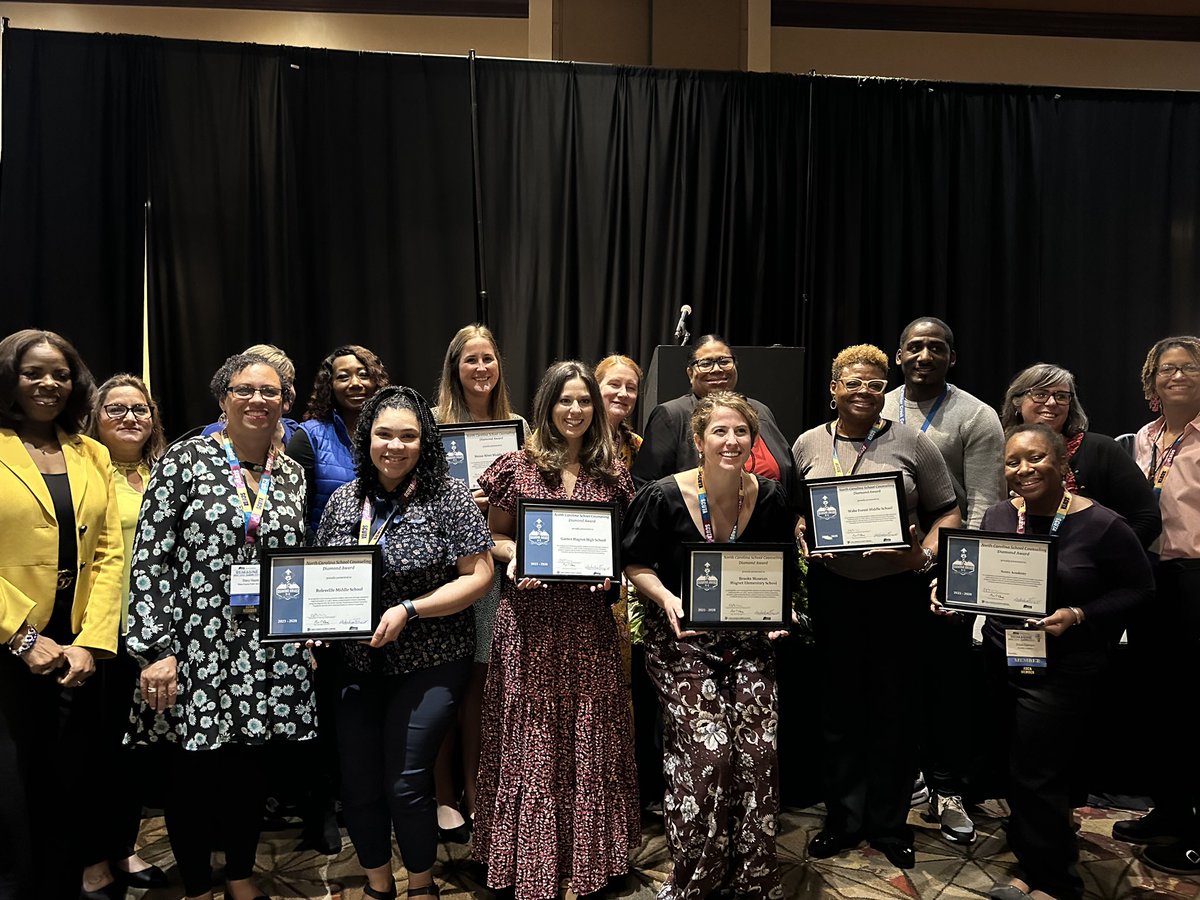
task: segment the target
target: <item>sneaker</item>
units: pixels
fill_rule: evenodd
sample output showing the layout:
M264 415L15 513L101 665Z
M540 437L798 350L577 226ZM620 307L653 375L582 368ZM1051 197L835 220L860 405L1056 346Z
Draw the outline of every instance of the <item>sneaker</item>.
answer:
M911 801L911 807L916 808L927 802L930 798L930 793L923 776L923 773L918 773L913 789Z
M930 797L929 815L932 820L939 822L942 835L948 842L956 844L972 844L976 838L975 825L964 809L962 798L956 795L942 796L935 793Z
M1182 837L1184 829L1177 818L1156 809L1143 816L1114 822L1112 830L1113 838L1124 842L1136 844L1161 845L1173 843Z

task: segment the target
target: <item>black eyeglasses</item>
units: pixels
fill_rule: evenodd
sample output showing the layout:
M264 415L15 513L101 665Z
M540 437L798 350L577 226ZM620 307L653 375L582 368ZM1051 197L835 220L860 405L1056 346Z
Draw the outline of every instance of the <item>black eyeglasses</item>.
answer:
M717 357L698 358L691 361L691 366L703 372L708 372L715 368L725 370L733 367L737 359L733 356L721 356Z
M1044 389L1033 389L1025 392L1026 396L1036 403L1043 403L1052 398L1057 404L1066 404L1070 402L1074 393L1067 391L1051 391Z
M128 405L117 403L103 405L102 409L109 419L116 420L124 419L127 414L132 413L135 419L142 420L151 418L151 410L149 406L145 404L140 404Z
M257 393L265 400L269 401L278 399L282 396L282 392L280 388L269 385L255 388L253 385L243 384L233 386L229 386L226 391L239 399L246 400L251 399Z

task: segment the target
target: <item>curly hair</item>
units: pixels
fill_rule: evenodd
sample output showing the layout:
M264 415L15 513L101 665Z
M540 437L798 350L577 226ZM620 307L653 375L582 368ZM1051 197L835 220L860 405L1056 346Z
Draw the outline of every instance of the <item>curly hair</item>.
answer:
M471 417L459 373L461 359L467 343L475 339L485 339L491 346L495 357L497 369L497 382L490 393L488 415L491 420L505 420L514 418L506 383L502 358L494 335L486 325L475 323L459 329L451 340L447 348L437 389L437 404L434 416L442 423L456 423L471 422Z
M354 356L367 371L374 384L374 392L390 385L390 378L385 366L377 355L369 349L359 345L348 344L337 347L322 360L318 368L303 420L331 421L336 401L333 393L334 364L337 359L346 356Z
M759 416L756 411L742 394L729 391L720 391L711 393L700 399L692 413L691 424L693 435L702 438L717 408L728 408L739 414L749 427L752 447L759 434L760 426Z
M267 357L250 353L241 353L228 357L216 371L210 381L210 391L219 404L226 396L233 377L252 366L261 365L271 368L279 377L282 395L285 400L289 396L294 396L292 381L286 377L280 366Z
M583 437L578 459L581 472L600 479L609 484L615 484L618 479L613 444L598 385L589 368L579 360L556 362L550 366L542 378L534 398L532 432L525 442L525 452L540 471L552 480L561 479L561 471L568 461L568 444L553 422L553 412L567 382L576 379L583 381L590 396L593 412L590 423Z
M888 372L888 357L880 348L871 344L850 345L841 351L832 359L831 374L831 381L837 381L846 368L855 365L865 365L874 367L879 369L886 380Z
M59 351L67 362L72 384L63 409L54 423L70 436L82 433L91 410L96 390L95 380L79 354L71 343L55 332L35 329L23 329L12 334L0 341L0 427L16 428L27 419L17 400L17 390L21 362L27 352L35 347L45 344Z
M1064 467L1068 465L1068 454L1065 441L1062 435L1055 432L1041 421L1034 423L1021 423L1010 426L1005 429L1005 445L1014 437L1023 433L1031 433L1043 437L1049 445L1059 466Z
M142 394L151 412L151 431L142 448L142 462L149 467L165 452L167 444L157 403L141 378L129 373L119 373L109 378L98 388L87 429L87 435L100 441L99 423L109 393L115 389L122 387L134 388Z
M1022 423L1020 408L1024 396L1031 390L1051 387L1058 384L1066 384L1071 395L1067 416L1061 432L1068 437L1087 430L1089 421L1079 398L1074 375L1068 370L1055 364L1038 363L1024 369L1014 377L1005 394L1000 411L1001 424L1005 429Z
M439 494L448 475L448 466L437 425L427 401L415 390L409 387L394 385L379 389L362 407L354 433L354 443L357 468L357 494L360 499L387 493L382 486L370 454L372 434L376 419L383 410L402 409L412 412L417 419L420 430L418 461L411 474L416 480L417 487L413 498L413 502L428 502Z
M1145 400L1151 400L1155 396L1154 385L1158 366L1163 354L1170 349L1183 349L1190 355L1196 364L1200 364L1200 338L1189 335L1180 335L1162 339L1153 345L1147 355L1141 371L1141 381Z
M624 366L632 370L636 377L639 387L643 379L643 372L639 365L630 357L620 354L612 354L601 360L594 369L594 376L598 384L602 383L607 372L617 365ZM636 406L636 401L635 406L631 408L629 414L617 425L617 433L621 439L620 443L629 443L633 432L628 420Z

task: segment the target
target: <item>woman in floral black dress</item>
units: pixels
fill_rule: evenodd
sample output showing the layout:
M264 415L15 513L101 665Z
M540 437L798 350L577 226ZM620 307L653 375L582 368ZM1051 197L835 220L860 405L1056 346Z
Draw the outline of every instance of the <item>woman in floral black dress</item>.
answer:
M489 517L497 560L508 567L508 579L497 617L484 700L484 720L474 852L488 867L488 884L494 888L514 887L517 900L557 897L561 878L568 877L577 895L599 891L610 878L627 873L629 851L639 843L639 818L628 691L622 677L616 626L606 593L577 584L544 585L532 578L513 583L517 498L616 501L623 511L633 494L629 473L615 458L600 391L588 367L572 361L556 363L544 375L534 401L533 432L524 450L501 456L479 479L490 500Z
M439 896L431 874L438 841L433 767L440 744L453 719L473 665L475 636L471 605L490 588L493 572L488 529L466 485L450 477L436 424L424 399L410 388L385 387L364 404L355 433L359 477L333 492L318 530L318 545L344 546L374 541L382 545L384 558L383 588L385 612L369 644L343 643L343 683L339 692L337 730L342 773L342 798L347 827L369 880L364 895L385 900L396 897L390 833L393 828L408 875L408 896Z
M664 708L664 770L668 788L664 803L664 820L675 869L659 894L660 900L701 900L708 897L782 897L775 847L779 794L776 738L778 713L774 652L769 640L787 632L721 631L703 633L681 630L684 543L706 541L792 542L795 520L780 482L742 471L758 433L758 413L740 394L714 391L699 401L692 415L692 428L701 466L646 484L633 501L624 529L621 552L626 574L644 599L646 667Z
M261 547L301 546L304 533L304 477L298 464L271 448L290 383L263 357L242 353L227 360L212 378L211 388L223 412L224 430L178 443L161 458L148 483L139 519L131 576L131 622L126 645L142 667L135 699L132 741L140 744L168 742L176 747L164 810L168 832L187 896L211 898L210 852L220 846L226 851L227 899L252 900L263 895L251 879L264 802L265 744L271 740L312 739L316 728L306 650L291 644L264 646L259 643L256 607L234 607L230 582L233 566L257 564Z

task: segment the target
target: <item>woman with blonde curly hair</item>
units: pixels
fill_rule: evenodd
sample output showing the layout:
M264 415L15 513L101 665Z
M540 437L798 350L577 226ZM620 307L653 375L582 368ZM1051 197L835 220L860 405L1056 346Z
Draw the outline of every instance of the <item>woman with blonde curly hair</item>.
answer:
M913 837L906 821L911 799L916 746L902 721L911 704L913 664L909 656L919 617L927 614L929 574L934 565L940 528L962 525L953 483L939 450L919 429L882 418L888 371L888 358L877 346L865 344L845 348L833 360L829 390L835 419L801 434L792 448L798 469L804 479L900 472L909 515L910 544L902 549L871 550L861 553L811 554L808 578L811 616L824 680L821 699L827 817L824 829L809 842L810 857L832 857L867 840L900 869L914 866ZM813 526L810 509L806 516L810 532Z

